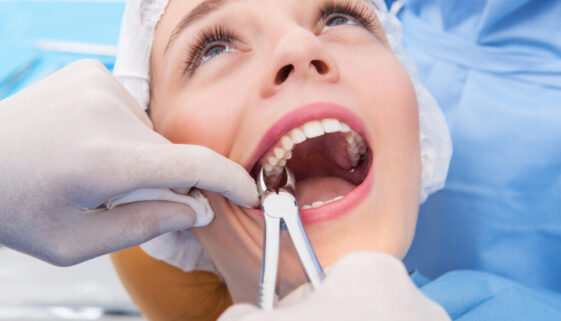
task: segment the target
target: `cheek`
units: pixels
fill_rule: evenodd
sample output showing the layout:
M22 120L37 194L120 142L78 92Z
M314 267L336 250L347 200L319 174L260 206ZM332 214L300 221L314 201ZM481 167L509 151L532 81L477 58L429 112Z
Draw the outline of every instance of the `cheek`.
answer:
M375 112L376 116L374 132L378 142L384 148L392 154L399 155L408 159L419 157L419 131L418 108L415 92L409 78L405 72L398 72L386 78L387 81L384 85L380 93L380 104Z
M393 233L396 245L392 253L401 258L408 249L414 230L417 213L421 171L419 137L418 104L413 86L407 73L394 56L382 55L369 64L363 66L362 78L357 79L358 86L363 94L362 102L365 108L368 129L371 135L371 145L374 151L374 188L375 192L371 201L368 205L368 209L375 208L383 223Z
M379 104L371 110L374 126L372 130L374 143L375 161L379 166L381 171L386 171L394 186L393 192L403 195L400 198L417 207L418 197L420 182L420 153L418 107L415 93L408 75L399 65L391 74L386 74L385 81L378 93Z
M169 101L165 107L167 109L158 125L160 133L174 143L189 144L195 144L208 147L219 153L226 155L232 145L238 123L238 116L242 114L242 111L232 105L225 104L226 99L222 99L216 95L191 95L186 93L178 95Z
M413 236L417 217L421 167L420 156L418 106L414 88L406 71L399 65L393 73L387 75L383 93L384 97L382 107L378 112L379 119L375 122L377 127L374 131L377 143L376 148L382 157L377 159L380 169L388 173L385 186L391 186L391 195L387 195L388 199L393 200L398 211L404 216L397 220L402 232L402 241L399 254L401 258L406 252Z
M361 91L365 94L363 104L367 106L366 110L375 149L379 154L394 158L392 161L417 163L420 156L419 147L419 131L418 106L415 92L409 76L393 54L382 54L370 63L362 66L363 73L356 73L362 75L356 79Z

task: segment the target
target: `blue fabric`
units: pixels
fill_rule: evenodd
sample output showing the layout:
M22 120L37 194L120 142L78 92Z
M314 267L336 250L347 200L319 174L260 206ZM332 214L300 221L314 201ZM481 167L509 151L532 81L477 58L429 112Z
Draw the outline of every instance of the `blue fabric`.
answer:
M498 321L507 320L528 321L532 320L541 321L557 321L561 319L561 294L551 291L525 286L488 273L472 271L454 271L445 274L433 281L428 280L417 272L412 274L411 278L424 294L442 306L450 316L452 320L471 321Z
M392 4L398 0L385 0L386 5L388 9L390 9Z
M438 101L444 112L451 131L454 151L445 189L430 197L421 207L415 238L405 261L409 269L417 269L430 278L434 278L448 271L462 269L485 270L523 283L561 291L561 33L561 0L469 0L409 0L397 16L403 21L404 47L418 66L421 79Z
M76 60L84 58L91 58L98 59L108 67L112 68L114 57L48 52L34 48L34 43L38 40L43 39L73 42L82 42L106 45L117 45L120 24L126 1L77 1L67 0L63 1L49 0L38 1L24 0L5 0L0 2L0 99L12 94L33 82L62 67ZM20 74L14 81L14 76L28 67L29 72Z

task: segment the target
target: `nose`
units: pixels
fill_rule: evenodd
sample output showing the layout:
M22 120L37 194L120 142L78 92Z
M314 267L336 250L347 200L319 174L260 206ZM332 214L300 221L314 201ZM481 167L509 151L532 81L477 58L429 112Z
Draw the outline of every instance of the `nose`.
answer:
M329 52L327 48L316 35L307 30L295 30L288 33L279 40L274 46L270 58L270 65L266 70L261 90L263 97L268 97L280 90L289 83L299 81L303 82L308 81L315 81L333 83L339 81L339 72L336 64Z

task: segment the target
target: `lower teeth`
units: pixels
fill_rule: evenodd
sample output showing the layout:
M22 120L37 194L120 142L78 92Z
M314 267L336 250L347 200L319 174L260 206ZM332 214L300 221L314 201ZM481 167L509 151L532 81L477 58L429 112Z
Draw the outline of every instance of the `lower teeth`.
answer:
M343 196L338 196L330 200L324 201L317 201L313 203L310 205L305 205L301 206L301 208L302 210L314 208L327 204L333 202L337 201L343 198Z

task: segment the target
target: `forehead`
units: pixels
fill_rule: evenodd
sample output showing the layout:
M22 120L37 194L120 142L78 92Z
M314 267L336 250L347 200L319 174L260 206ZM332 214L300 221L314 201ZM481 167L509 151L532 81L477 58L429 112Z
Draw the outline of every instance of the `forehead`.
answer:
M178 21L189 16L190 19L199 19L212 12L220 9L234 3L247 3L249 4L253 2L269 2L265 0L259 0L255 1L249 0L169 0L168 5L162 18L163 19L168 19Z
M180 7L184 10L192 10L194 15L203 15L208 12L221 8L232 3L262 4L266 5L274 3L278 3L293 4L301 7L307 3L314 2L314 0L171 0L167 3L175 8ZM366 5L371 5L379 9L379 6L376 4L377 0L356 0ZM346 1L348 2L353 3L353 1Z
M199 20L208 14L221 8L226 6L231 3L252 2L248 0L169 0L165 10L156 28L156 38L164 36L170 36L175 37L186 22L192 22L196 20Z

